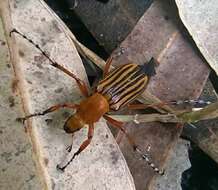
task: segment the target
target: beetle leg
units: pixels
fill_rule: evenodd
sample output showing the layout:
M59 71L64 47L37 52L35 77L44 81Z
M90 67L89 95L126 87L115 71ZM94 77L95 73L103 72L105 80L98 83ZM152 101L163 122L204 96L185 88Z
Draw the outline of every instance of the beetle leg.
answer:
M124 125L124 123L116 120L112 118L107 115L102 116L114 127L120 129L126 136L129 142L133 148L133 150L136 150L137 146L135 142L132 138L127 132L125 128L123 127Z
M55 111L61 108L65 108L76 109L78 108L78 105L76 104L70 104L64 103L66 104L61 104L55 105L41 112L36 113L32 114L29 115L22 118L17 118L18 121L22 121L23 122L28 119L32 117L41 116L42 116Z
M103 77L105 77L109 72L109 71L113 58L111 55L107 60L106 63L105 68L104 66Z
M92 125L89 125L88 134L88 138L81 144L80 148L76 151L72 157L64 166L60 166L58 163L57 168L58 169L64 171L67 166L72 162L74 158L82 152L90 143L92 139L94 132L94 124L90 124Z
M10 33L10 37L12 33L16 33L21 36L29 42L39 50L50 62L50 65L60 70L75 80L82 94L86 97L88 97L89 93L88 92L88 88L84 81L80 79L70 71L50 58L48 54L43 50L42 49L39 45L34 42L26 36L18 31L19 30L13 29Z
M68 146L67 146L66 150L69 152L71 152L72 148L73 142ZM74 133L72 134L72 138L73 140Z
M160 108L165 105L167 105L167 103L162 102L160 103L146 104L139 104L141 103L137 104L131 104L127 105L127 108L133 110L143 109L152 108L159 107Z
M164 102L149 104L131 104L127 105L127 108L130 109L145 109L149 107L155 107L153 108L157 107L161 108L162 106L169 105L174 105L189 104L203 104L208 105L212 102L208 101L206 101L199 99L201 100L182 100L172 101Z
M152 163L150 159L146 153L142 153L141 149L139 149L139 148L134 141L132 137L131 137L123 126L124 126L124 123L119 121L115 120L107 115L102 116L113 126L121 130L126 136L131 146L133 147L134 151L138 152L140 155L154 171L159 174L161 175L165 174L163 173L165 172L156 167L154 163Z

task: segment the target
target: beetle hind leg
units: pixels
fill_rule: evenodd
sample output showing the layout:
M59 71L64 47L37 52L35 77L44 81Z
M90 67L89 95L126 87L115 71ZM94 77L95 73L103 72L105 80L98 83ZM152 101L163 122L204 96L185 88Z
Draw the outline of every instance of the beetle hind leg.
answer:
M143 153L139 147L137 145L132 137L131 137L123 126L124 126L124 123L119 121L115 120L107 115L104 115L104 117L112 126L117 128L121 130L126 136L130 144L133 148L133 150L137 152L146 162L153 170L155 172L159 174L159 175L163 175L164 174L164 170L161 170L157 167L155 165L151 160L148 155L147 153Z

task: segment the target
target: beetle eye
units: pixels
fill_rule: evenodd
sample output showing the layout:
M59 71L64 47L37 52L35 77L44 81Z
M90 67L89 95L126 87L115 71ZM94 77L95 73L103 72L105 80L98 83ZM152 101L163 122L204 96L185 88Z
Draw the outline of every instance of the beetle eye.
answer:
M69 128L67 124L65 124L63 128L66 133L72 133L70 128Z

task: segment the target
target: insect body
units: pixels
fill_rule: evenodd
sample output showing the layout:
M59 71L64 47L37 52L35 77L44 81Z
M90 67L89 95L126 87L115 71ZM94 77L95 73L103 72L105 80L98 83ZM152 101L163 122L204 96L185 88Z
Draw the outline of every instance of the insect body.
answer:
M69 118L66 122L64 126L64 130L68 133L73 133L78 130L84 127L86 124L90 126L88 142L86 140L86 144L83 147L90 143L90 139L92 136L94 123L98 121L102 116L107 120L114 126L119 128L125 132L130 142L135 149L137 148L136 144L129 136L125 131L121 122L117 122L105 114L111 110L118 110L122 107L129 103L142 93L145 88L148 81L148 77L154 74L154 63L152 59L150 62L142 66L137 65L132 63L124 65L116 69L107 75L106 75L104 79L100 81L96 91L90 96L86 99L80 102L80 104L76 106L76 113ZM95 108L95 110L92 109Z
M122 107L129 103L142 93L146 86L148 80L148 76L153 75L154 71L154 64L152 60L146 65L140 66L136 64L127 64L120 67L116 69L107 75L104 79L100 81L97 87L97 91L92 95L80 103L77 108L77 112L67 120L64 127L65 131L69 133L81 129L86 124L90 125L98 121L105 114L111 110L118 110ZM150 73L149 69L152 71ZM95 109L93 112L93 107Z
M113 110L116 111L130 103L139 95L143 92L147 84L150 77L155 74L155 62L153 58L147 63L143 65L139 65L132 63L126 64L119 67L115 69L110 73L108 72L112 59L109 59L106 64L104 72L104 77L97 86L96 90L89 95L88 91L88 87L86 86L85 82L78 78L70 71L65 68L61 65L54 61L36 44L31 40L21 33L15 29L11 31L10 36L13 32L18 34L27 40L37 48L45 57L49 59L51 66L52 66L62 71L69 76L75 80L81 92L86 98L78 104L68 103L55 105L42 112L32 114L20 119L24 121L29 118L36 116L44 115L51 112L55 111L61 108L68 108L76 110L75 114L68 118L64 125L64 130L68 133L73 133L88 125L88 138L83 142L79 148L74 154L70 161L62 167L60 165L56 165L58 169L63 170L71 163L73 159L89 145L93 136L94 130L94 123L98 121L102 116L113 126L123 131L128 139L134 150L136 150L147 163L152 167L154 171L160 174L164 173L156 167L150 160L147 155L142 153L142 152L133 140L126 131L124 127L124 123L113 119L106 113ZM72 145L68 149L70 152Z

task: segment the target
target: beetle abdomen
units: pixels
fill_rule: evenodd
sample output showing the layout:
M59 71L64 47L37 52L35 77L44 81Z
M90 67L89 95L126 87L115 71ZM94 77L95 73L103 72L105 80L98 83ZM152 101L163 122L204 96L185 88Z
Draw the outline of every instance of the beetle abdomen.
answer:
M110 109L114 110L118 110L120 107L124 106L133 100L140 94L142 93L146 86L148 80L148 76L147 75L144 71L144 66L141 66L136 64L130 63L131 64L126 64L114 70L105 77L104 79L100 81L98 86L97 87L97 92L102 94L102 95L106 97L109 103Z

